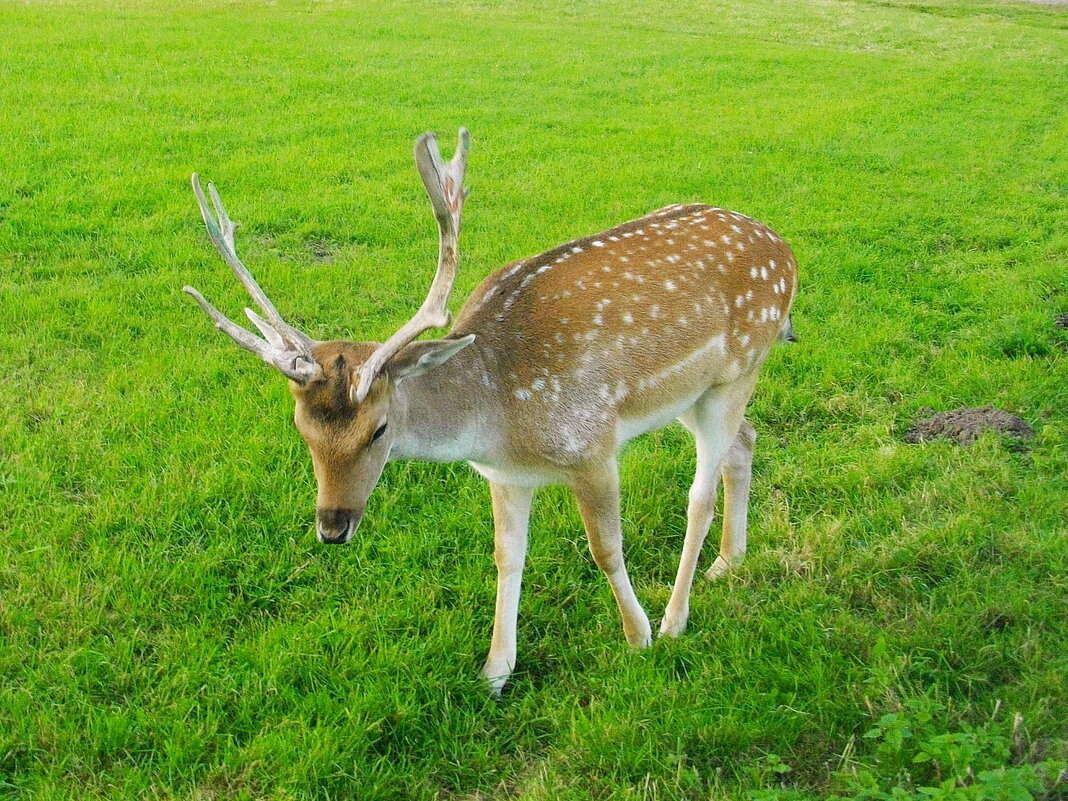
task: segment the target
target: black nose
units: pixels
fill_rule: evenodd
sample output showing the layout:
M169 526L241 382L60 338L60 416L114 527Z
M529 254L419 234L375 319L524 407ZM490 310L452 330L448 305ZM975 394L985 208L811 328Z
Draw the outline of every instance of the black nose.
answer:
M317 509L316 529L318 537L321 542L328 544L344 544L349 541L359 524L361 515L354 509Z

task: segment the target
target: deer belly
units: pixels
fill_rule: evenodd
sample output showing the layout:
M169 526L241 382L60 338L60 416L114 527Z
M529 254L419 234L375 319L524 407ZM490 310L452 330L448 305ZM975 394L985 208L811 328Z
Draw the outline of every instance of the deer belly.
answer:
M705 389L702 389L678 402L650 410L643 410L639 413L619 417L616 426L617 438L620 445L644 433L661 428L671 423L692 406Z
M554 484L566 483L568 473L564 470L548 464L540 465L493 465L480 462L468 461L469 465L482 476L489 481L502 485L526 487L539 487Z

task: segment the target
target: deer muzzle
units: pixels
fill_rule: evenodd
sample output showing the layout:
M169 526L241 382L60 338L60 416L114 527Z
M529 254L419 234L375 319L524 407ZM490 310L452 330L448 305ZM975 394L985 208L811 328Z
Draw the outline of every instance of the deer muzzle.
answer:
M362 520L363 510L341 508L337 509L320 509L316 512L316 530L319 541L326 544L344 544L349 542Z

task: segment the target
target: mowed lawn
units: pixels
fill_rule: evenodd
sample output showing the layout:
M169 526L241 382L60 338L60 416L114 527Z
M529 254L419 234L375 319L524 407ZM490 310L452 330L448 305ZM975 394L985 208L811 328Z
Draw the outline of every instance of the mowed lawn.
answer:
M0 2L0 733L0 797L36 799L665 799L883 797L921 798L920 786L1041 794L1068 755L1068 336L1055 317L1068 312L1068 9L1003 2L810 0L505 2ZM283 378L220 336L180 288L193 283L235 320L247 300L207 241L188 182L193 171L216 183L237 221L239 251L284 315L316 338L383 339L418 307L433 272L437 233L410 156L415 136L436 129L448 155L460 124L473 132L461 266L452 308L494 267L674 202L707 201L765 220L795 247L802 280L793 320L800 342L773 352L749 409L758 436L747 563L724 581L696 584L688 634L637 653L626 648L610 590L590 559L571 496L556 487L538 493L520 617L518 670L501 700L491 699L477 676L489 641L495 577L488 489L466 465L390 464L354 543L322 547L313 537L314 480ZM633 441L622 459L626 553L637 593L657 625L677 567L694 459L690 438L678 425ZM1021 415L1036 431L1025 445L991 432L965 448L945 441L908 446L902 435L924 411L990 405Z

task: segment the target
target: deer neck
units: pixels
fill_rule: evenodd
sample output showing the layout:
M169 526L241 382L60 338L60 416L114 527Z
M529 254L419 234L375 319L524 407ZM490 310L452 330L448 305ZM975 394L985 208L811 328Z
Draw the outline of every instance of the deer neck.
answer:
M491 375L483 354L477 344L468 348L437 369L408 379L397 385L393 402L399 406L401 424L390 455L390 460L416 459L439 462L477 460L486 456L496 439L496 406Z

